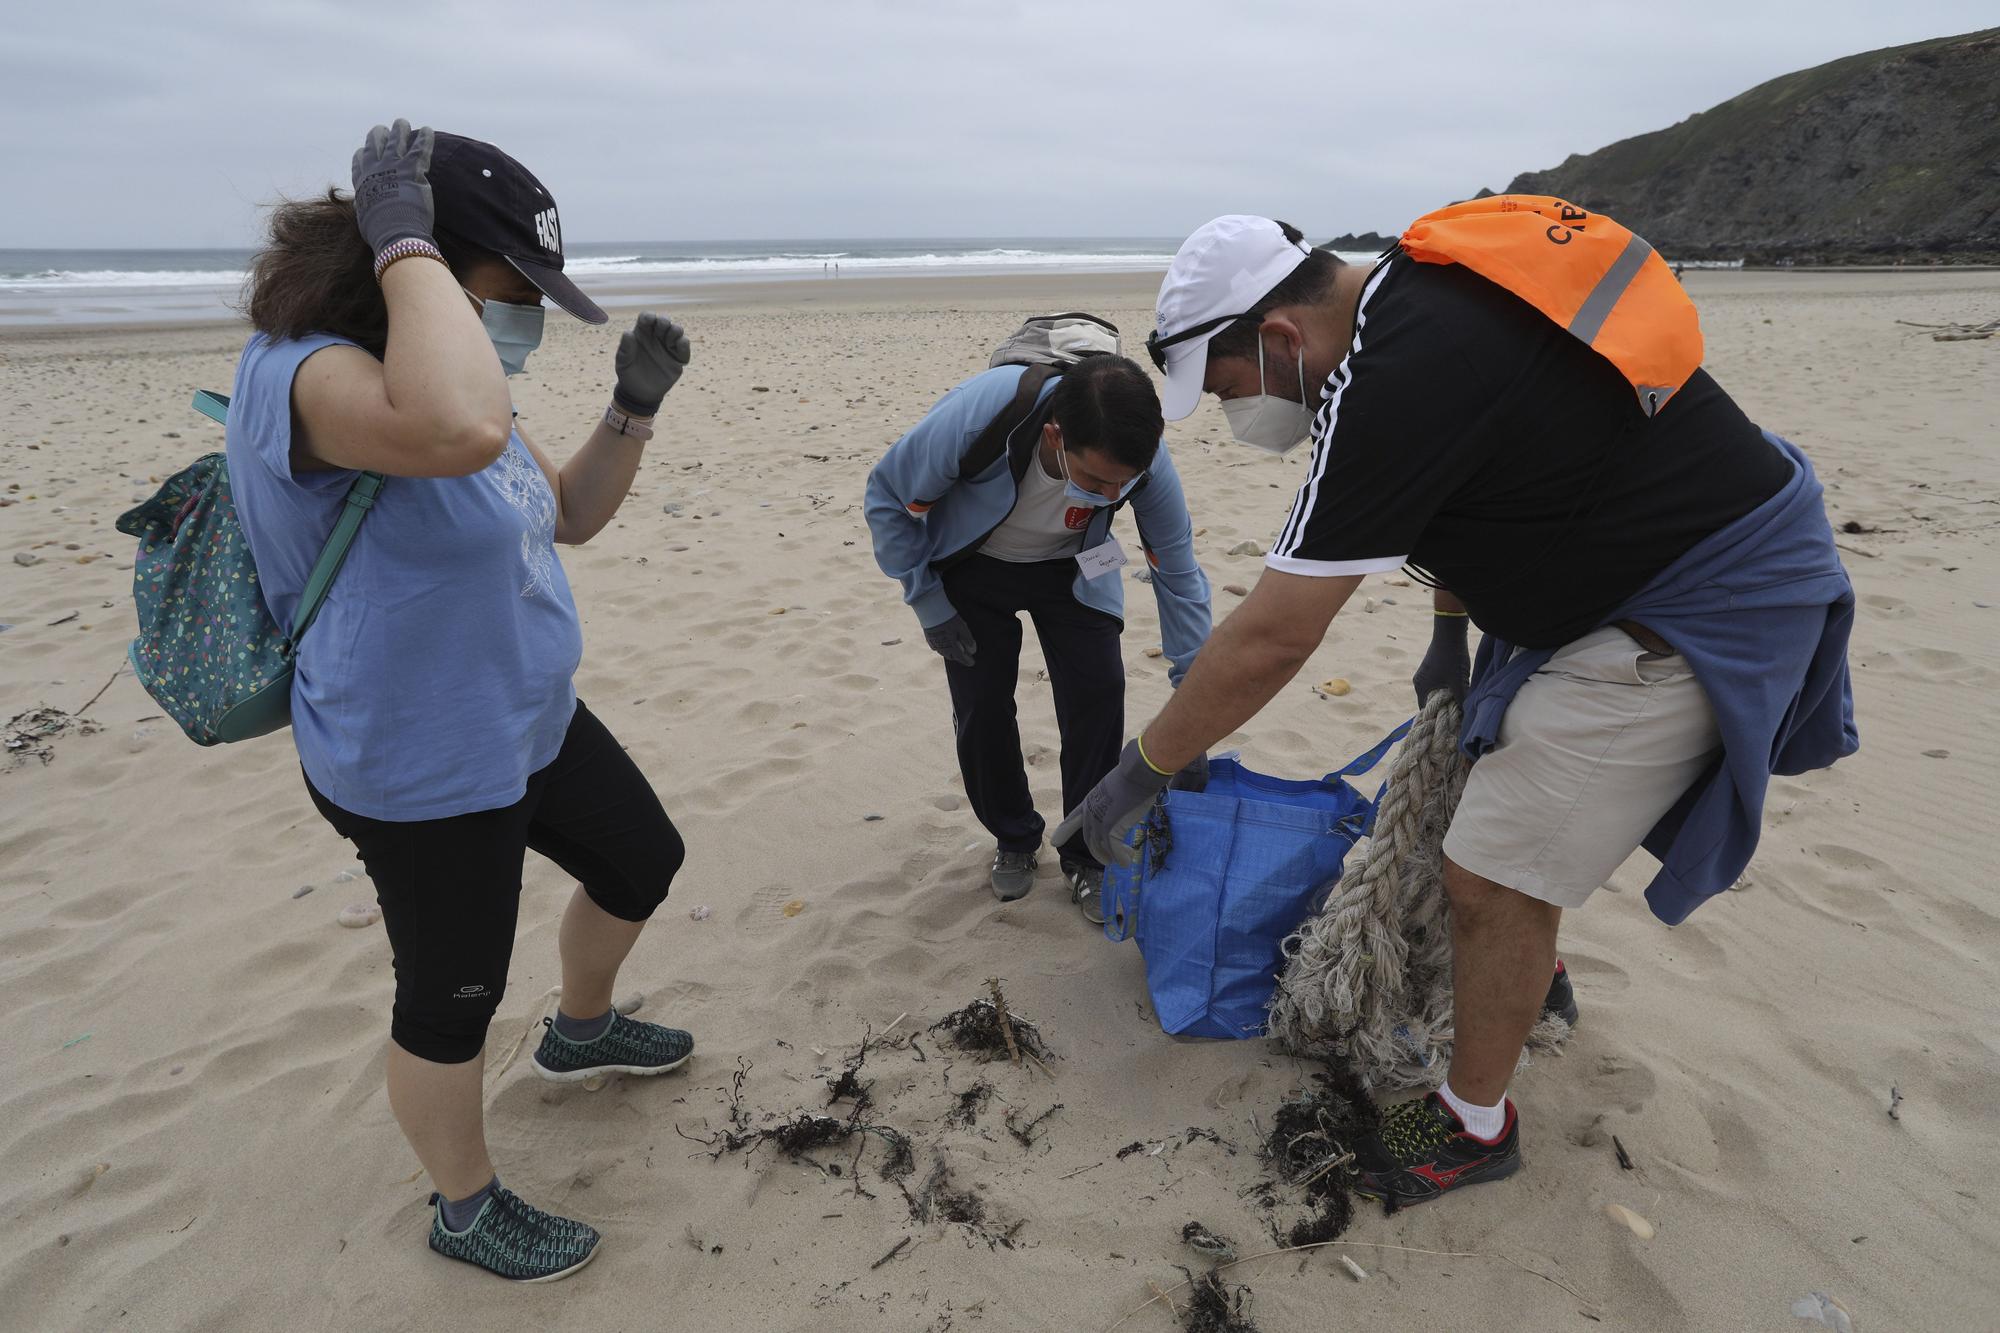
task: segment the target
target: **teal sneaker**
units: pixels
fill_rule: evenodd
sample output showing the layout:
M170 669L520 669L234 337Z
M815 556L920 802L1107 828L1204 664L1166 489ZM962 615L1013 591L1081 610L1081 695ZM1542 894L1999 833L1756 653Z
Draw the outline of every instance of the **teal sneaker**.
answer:
M544 1079L560 1082L579 1082L595 1074L619 1073L648 1076L669 1072L682 1066L692 1056L694 1041L688 1032L635 1020L614 1011L611 1025L598 1037L586 1042L571 1041L556 1030L552 1019L544 1018L545 1034L531 1061L536 1071Z
M432 1193L431 1202L437 1206L428 1246L443 1256L466 1262L514 1282L531 1283L558 1280L586 1266L596 1254L601 1238L596 1230L583 1223L541 1212L499 1185L464 1232L453 1232L445 1226L439 1195Z

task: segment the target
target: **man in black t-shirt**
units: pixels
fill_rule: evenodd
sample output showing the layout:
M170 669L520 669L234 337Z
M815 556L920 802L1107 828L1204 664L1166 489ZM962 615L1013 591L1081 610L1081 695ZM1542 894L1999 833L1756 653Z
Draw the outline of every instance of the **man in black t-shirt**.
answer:
M1463 700L1468 682L1467 621L1520 650L1554 650L1508 705L1496 745L1474 767L1444 846L1454 945L1455 1042L1449 1075L1438 1092L1396 1108L1357 1153L1364 1191L1404 1204L1514 1172L1521 1162L1515 1112L1504 1092L1526 1037L1545 1005L1575 1013L1555 952L1562 909L1581 905L1720 756L1717 715L1685 658L1645 625L1610 617L1686 552L1780 493L1795 469L1706 372L1698 370L1651 416L1620 369L1527 301L1457 263L1420 263L1395 250L1367 269L1305 246L1297 230L1268 219L1234 215L1210 222L1183 245L1161 289L1152 352L1167 376L1161 404L1168 420L1188 416L1204 391L1218 396L1236 439L1278 454L1313 439L1310 467L1256 589L1217 631L1176 697L1069 822L1105 857L1179 767L1251 718L1302 666L1363 577L1408 566L1436 589L1433 641L1415 677L1419 702L1440 688Z

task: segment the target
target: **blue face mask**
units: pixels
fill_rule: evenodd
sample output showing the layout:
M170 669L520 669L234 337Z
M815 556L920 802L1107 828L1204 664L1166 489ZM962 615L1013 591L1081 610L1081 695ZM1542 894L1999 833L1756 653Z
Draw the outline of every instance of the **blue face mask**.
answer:
M1096 508L1106 507L1115 502L1101 494L1083 489L1070 479L1066 449L1058 449L1057 453L1065 481L1064 497L1067 502L1074 505ZM1138 482L1140 477L1136 476L1120 487L1118 499L1122 500Z
M546 311L542 306L513 304L494 300L484 300L467 291L478 306L482 323L499 358L505 374L511 376L522 372L527 356L538 348L542 338Z

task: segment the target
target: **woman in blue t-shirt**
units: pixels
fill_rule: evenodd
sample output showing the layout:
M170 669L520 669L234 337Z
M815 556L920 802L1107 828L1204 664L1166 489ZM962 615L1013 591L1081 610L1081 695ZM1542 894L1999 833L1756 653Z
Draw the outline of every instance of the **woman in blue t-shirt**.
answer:
M538 850L580 881L561 923L562 1001L532 1060L542 1077L573 1082L600 1073L661 1074L686 1062L694 1045L688 1033L618 1014L610 1002L618 969L683 862L683 843L644 776L572 689L582 647L577 612L553 544L586 542L611 520L631 485L658 408L690 359L685 332L647 313L619 341L612 405L561 469L515 426L506 380L540 341L544 297L591 324L608 319L565 275L556 203L528 170L491 145L397 123L374 129L353 160L354 193L281 204L252 271L251 337L237 371L226 439L234 495L270 613L286 624L349 487L363 470L387 475L311 633L298 645L292 723L310 798L334 829L356 846L376 889L394 956L396 986L386 1078L392 1111L435 1185L431 1248L514 1280L556 1279L589 1262L600 1239L591 1227L532 1208L498 1183L482 1134L482 1057L486 1030L505 989L526 849Z

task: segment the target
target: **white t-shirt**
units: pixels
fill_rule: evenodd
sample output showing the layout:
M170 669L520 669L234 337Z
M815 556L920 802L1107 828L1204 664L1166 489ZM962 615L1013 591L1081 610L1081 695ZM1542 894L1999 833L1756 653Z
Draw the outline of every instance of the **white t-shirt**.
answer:
M1084 533L1093 512L1089 506L1073 504L1065 498L1066 479L1049 476L1038 457L1031 460L1020 481L1015 506L980 548L980 554L1015 564L1071 558L1081 552Z

